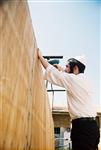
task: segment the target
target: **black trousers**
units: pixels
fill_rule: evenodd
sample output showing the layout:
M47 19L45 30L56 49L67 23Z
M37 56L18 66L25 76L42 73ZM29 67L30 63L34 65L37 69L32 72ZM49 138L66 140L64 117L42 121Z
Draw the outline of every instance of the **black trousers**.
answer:
M73 120L72 123L71 137L72 143L72 150L98 150L98 145L100 137L100 133L99 128L97 124L96 120L76 119L77 120Z

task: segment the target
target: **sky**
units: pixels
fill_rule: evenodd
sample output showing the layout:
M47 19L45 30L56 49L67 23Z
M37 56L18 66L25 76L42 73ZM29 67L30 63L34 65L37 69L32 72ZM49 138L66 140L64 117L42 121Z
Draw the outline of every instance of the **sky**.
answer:
M101 83L100 76L101 71L100 66L100 59L101 55L100 50L100 43L101 45L100 36L101 33L100 28L100 21L101 16L100 3L97 1L85 1L87 0L81 1L40 1L28 0L29 2L29 7L31 15L33 27L37 42L37 44L41 51L43 55L54 55L52 56L62 55L64 59L60 61L60 65L64 67L68 58L84 54L86 57L87 63L87 67L85 73L90 79L92 82L95 91L94 96L94 98L96 105L101 106L101 99L100 92L101 94L100 83ZM66 100L66 96L65 92L60 92L62 93L57 92L59 93L55 93L54 100L54 106L66 106L67 102ZM50 96L51 98L52 100L52 96Z

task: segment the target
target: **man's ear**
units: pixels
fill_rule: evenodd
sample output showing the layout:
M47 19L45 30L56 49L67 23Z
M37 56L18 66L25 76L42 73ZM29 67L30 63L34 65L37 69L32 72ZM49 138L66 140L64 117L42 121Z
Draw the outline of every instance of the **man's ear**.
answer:
M73 69L76 70L77 70L78 66L76 64Z
M74 73L77 74L79 73L79 69L77 65L75 65L74 68Z

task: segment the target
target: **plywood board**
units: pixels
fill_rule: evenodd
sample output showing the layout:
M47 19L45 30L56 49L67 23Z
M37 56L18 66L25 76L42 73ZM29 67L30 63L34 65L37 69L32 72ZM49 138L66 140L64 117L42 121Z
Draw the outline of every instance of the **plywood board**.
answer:
M32 26L28 5L26 0L6 0L2 3L0 3L0 150L54 150L54 144L53 121L49 104L46 90L44 82L40 63L37 57L36 48L37 47L35 38Z

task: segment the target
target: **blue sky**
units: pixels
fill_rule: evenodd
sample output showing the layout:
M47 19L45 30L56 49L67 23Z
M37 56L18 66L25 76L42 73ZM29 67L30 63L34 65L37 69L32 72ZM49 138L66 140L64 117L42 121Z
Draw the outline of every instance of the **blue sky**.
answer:
M37 41L38 46L41 50L44 56L45 55L63 55L65 59L61 60L61 65L64 66L66 61L69 57L85 54L86 55L87 63L86 74L92 81L95 91L94 97L96 104L97 105L101 105L100 91L100 5L101 4L96 1L59 1L42 1L38 2L38 1L29 0L29 6L32 19L33 26ZM55 105L66 105L66 95L63 93L57 93L55 97ZM60 96L62 98L59 100Z

